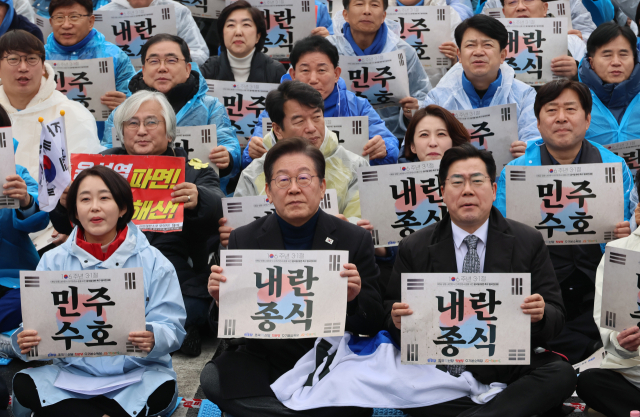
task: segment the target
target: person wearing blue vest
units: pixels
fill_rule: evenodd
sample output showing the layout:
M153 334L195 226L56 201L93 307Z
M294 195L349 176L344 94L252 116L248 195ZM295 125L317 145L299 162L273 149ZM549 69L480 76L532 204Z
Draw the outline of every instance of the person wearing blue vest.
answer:
M376 165L396 163L398 158L398 141L366 99L358 97L352 92L347 90L344 80L340 78L341 70L338 65L339 57L337 49L326 39L321 36L309 36L295 43L290 56L291 66L288 73L282 77L281 82L292 80L298 80L310 85L320 92L324 100L324 117L336 117L367 116L369 124L369 134L370 140L363 150L362 155L369 155L371 165ZM265 109L260 115L250 142L243 152L242 160L243 168L249 165L253 159L261 157L267 150L263 145L262 139L267 134L262 123L262 119L269 116Z
M630 236L629 220L638 201L632 176L623 159L600 145L584 138L591 120L592 99L588 89L584 84L570 80L562 80L548 83L539 89L534 108L541 139L528 142L525 154L507 164L514 166L532 166L609 163L621 163L623 171L624 207L624 220L616 225L614 232L616 239ZM561 332L546 344L547 349L564 354L573 365L587 358L602 346L599 330L593 319L596 268L602 257L604 245L589 244L585 245L565 245L549 246L549 252L562 292L563 302L566 308L566 322ZM510 217L506 202L506 169L502 169L498 184L497 196L494 204L506 218Z
M593 102L593 108L591 118L591 124L586 134L586 139L602 145L606 145L640 138L640 120L637 116L640 109L640 65L638 61L638 52L636 48L636 37L628 27L622 27L613 22L609 22L600 26L594 31L587 44L587 56L582 60L579 70L579 79L589 87Z
M45 45L46 60L79 60L99 58L113 58L116 87L116 91L110 91L100 98L101 103L113 110L118 106L129 96L128 83L135 73L134 68L128 56L117 46L105 40L104 35L93 28L95 17L93 13L93 5L91 0L51 0L49 7L50 20L53 32L49 36ZM105 122L97 121L99 139L103 139Z
M50 18L50 14L49 7L52 0L37 0L33 3L33 7L37 15L47 18ZM92 10L94 11L107 4L110 3L110 0L91 0L92 6Z
M26 17L21 15L16 11L13 0L0 0L0 36L1 36L10 30L17 29L21 29L31 33L43 42L44 42L43 35L40 29Z

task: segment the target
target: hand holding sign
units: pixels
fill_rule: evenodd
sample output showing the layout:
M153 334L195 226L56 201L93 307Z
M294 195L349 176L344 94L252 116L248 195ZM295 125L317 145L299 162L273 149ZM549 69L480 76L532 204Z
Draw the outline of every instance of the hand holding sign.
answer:
M524 314L531 315L531 323L535 323L541 321L544 316L544 311L545 303L543 297L539 294L533 294L530 296L525 298L524 303L520 306Z
M135 332L130 332L129 335L128 340L132 342L136 346L146 352L150 352L154 348L155 344L154 333L151 331L139 331Z
M215 301L217 306L219 303L219 291L221 282L226 282L227 278L221 275L222 271L223 271L222 267L215 265L211 266L211 272L208 283L208 291L211 296Z
M387 156L387 152L386 145L383 139L380 135L376 135L368 141L365 145L363 149L362 156L369 156L369 159L379 159L383 158Z
M107 106L110 110L114 110L121 104L125 101L127 97L124 93L117 91L110 91L102 96L100 100L102 104Z
M637 325L632 327L624 330L617 335L617 340L621 347L625 349L630 352L636 352L640 346L640 330Z
M631 232L630 228L630 224L628 221L624 221L616 224L614 231L614 234L616 238L621 239L619 238L624 238L629 236Z
M523 142L518 140L513 142L510 147L510 152L513 157L513 158L517 158L525 154L526 148L526 142Z
M230 162L230 155L227 149L223 145L219 145L211 150L209 157L210 161L216 165L220 169L224 169L228 167Z
M255 136L251 138L249 145L249 156L253 159L258 159L267 152L267 149L264 147L262 138Z
M410 308L408 304L404 303L393 303L392 310L391 314L393 322L396 328L400 330L401 328L401 316L408 316L414 313Z
M184 209L193 209L197 207L198 201L198 190L196 184L184 182L176 185L173 189L175 191L170 195L173 197L172 202L173 204L184 203Z
M31 195L27 191L27 186L24 180L18 175L10 175L6 177L6 182L3 186L4 190L2 195L19 200L21 208L28 206L31 202Z
M42 339L38 336L38 332L34 330L23 330L17 337L17 342L21 350L21 354L26 354L30 351L32 347L37 346Z
M348 277L347 297L347 301L349 302L354 300L360 292L361 288L361 278L357 269L356 265L351 263L347 263L342 266L346 269L340 272L340 277Z

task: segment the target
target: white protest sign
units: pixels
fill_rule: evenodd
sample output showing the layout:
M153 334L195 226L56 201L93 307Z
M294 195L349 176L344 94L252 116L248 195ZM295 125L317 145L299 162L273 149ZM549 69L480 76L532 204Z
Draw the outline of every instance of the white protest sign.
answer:
M570 0L560 0L556 1L549 1L545 3L548 5L548 10L547 17L567 17L568 24L569 26L568 30L572 30ZM481 13L493 17L497 19L506 17L503 12L503 8L491 8L485 7ZM505 0L506 3L509 0Z
M344 332L347 302L347 279L340 276L342 265L348 261L349 251L312 250L302 251L270 250L223 250L220 255L226 281L220 287L218 338L235 338L239 337L265 339L271 338L284 339L342 336Z
M589 369L599 369L603 361L607 354L604 348L600 348L589 357L583 361L575 364L573 366L574 369L578 374L585 371Z
M423 273L402 273L402 302L409 305L414 314L402 318L401 341L402 364L457 365L529 365L530 359L531 317L523 313L520 307L524 299L530 295L531 278L529 273L489 273L467 274Z
M275 208L272 203L266 195L258 196L232 197L222 199L223 203L223 215L227 220L226 226L231 227L235 229L250 223L264 216L269 215L275 212ZM339 214L337 194L336 189L327 189L319 207L328 214L333 215Z
M174 0L185 6L190 10L193 17L205 18L210 19L217 19L225 6L225 0ZM219 23L223 24L224 22Z
M14 149L12 129L11 127L2 127L0 130L0 186L4 185L7 182L6 177L10 175L16 175L16 169L14 153ZM6 196L0 193L0 209L19 209L19 200Z
M407 62L404 51L398 50L387 53L365 56L340 56L340 66L348 89L360 97L367 99L374 108L379 108L399 106L399 100L410 96L410 92L407 68Z
M446 208L440 194L438 175L440 160L420 162L360 167L357 170L362 218L370 221L375 229L371 231L375 247L397 246L403 238L428 225L439 221L446 213Z
M568 29L567 17L563 18L521 18L497 19L506 26L509 36L507 47L507 57L505 62L513 68L517 79L533 86L540 86L559 78L551 72L551 60L556 57L567 55L568 51Z
M409 7L390 8L387 12L387 18L400 23L400 37L415 49L419 60L425 70L436 68L449 68L452 61L439 51L439 47L442 43L452 41L450 8L446 6L442 7L436 6L415 6Z
M117 355L146 356L146 353L128 341L129 332L146 330L143 268L124 268L122 269L105 269L78 271L20 271L20 282L23 320L25 329L36 330L42 341L27 354L29 360L74 357L88 357Z
M174 4L167 5L146 7L132 9L110 10L99 10L94 12L95 20L94 28L105 36L105 40L118 46L131 58L141 59L140 50L147 40L156 34L163 33L177 35L176 14Z
M496 163L496 166L499 172L508 162L514 159L510 151L510 144L517 139L518 126L517 115L517 107L515 103L481 108L470 110L455 110L451 112L465 127L469 131L471 138L471 143L477 148L487 150L491 152Z
M261 10L265 18L267 34L265 43L262 52L268 56L275 59L288 59L295 42L310 35L312 30L316 28L316 19L315 4L313 0L247 0L252 6ZM233 3L238 0L226 0L225 4L228 5Z
M640 325L640 273L638 273L640 264L640 252L631 250L607 246L605 252L605 260L602 290L600 327L620 332L628 328Z
M246 146L253 133L253 130L258 120L259 115L265 108L265 103L266 97L269 92L278 88L279 84L269 83L244 83L232 81L206 80L209 88L207 94L218 99L225 107L232 125L237 130L235 131L242 148ZM263 137L268 132L263 129Z
M45 44L46 44L48 36L53 32L50 22L48 18L38 15L36 10L34 8L35 22L36 26L41 30Z
M640 167L639 161L640 157L640 139L632 140L610 144L602 145L607 149L611 151L624 159L628 167L631 171L635 179L636 172Z
M588 244L605 243L614 239L615 224L624 220L624 207L623 174L622 163L601 163L595 164L552 165L542 166L506 166L506 217L526 224L539 230L547 245Z
M90 111L97 121L106 121L111 113L109 107L101 103L100 99L108 92L116 91L115 80L115 70L112 58L98 58L83 60L51 60L47 61L52 67L54 71L54 79L56 83L56 89L72 100L81 104Z

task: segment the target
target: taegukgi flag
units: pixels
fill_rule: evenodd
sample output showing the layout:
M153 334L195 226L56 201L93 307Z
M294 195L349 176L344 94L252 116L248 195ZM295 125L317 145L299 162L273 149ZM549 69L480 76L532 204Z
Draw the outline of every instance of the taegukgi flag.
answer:
M71 177L68 164L68 155L66 143L66 133L64 121L64 112L61 110L61 116L48 123L43 123L43 118L38 119L42 126L39 153L39 194L38 194L40 209L44 211L49 212L53 210L57 204L61 195L65 189L71 182Z

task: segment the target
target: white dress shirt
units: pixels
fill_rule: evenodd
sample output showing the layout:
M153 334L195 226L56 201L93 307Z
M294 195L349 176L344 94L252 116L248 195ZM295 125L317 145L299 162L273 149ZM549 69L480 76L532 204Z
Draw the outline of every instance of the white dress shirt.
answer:
M469 233L459 227L452 221L451 223L455 249L456 261L458 273L462 273L464 259L468 251L468 246L462 241L469 235L474 234L478 239L476 248L480 261L480 266L481 272L484 271L484 263L489 220L488 218L485 223L473 233Z

